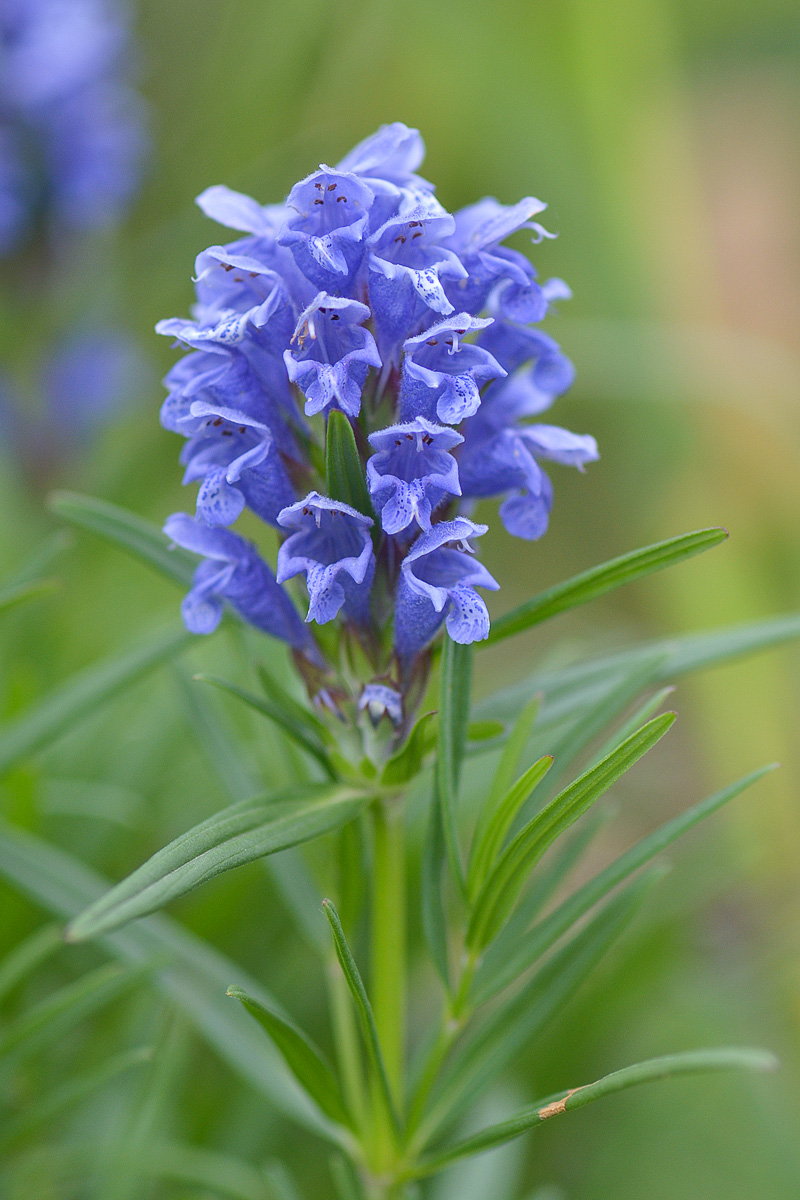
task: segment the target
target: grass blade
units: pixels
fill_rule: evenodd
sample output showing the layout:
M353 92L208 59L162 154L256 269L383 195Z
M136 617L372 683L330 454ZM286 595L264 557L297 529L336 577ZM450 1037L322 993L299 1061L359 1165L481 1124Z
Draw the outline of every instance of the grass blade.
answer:
M39 596L56 590L59 585L57 580L44 578L22 583L8 585L0 590L0 616L20 605Z
M410 1178L420 1178L436 1173L460 1159L481 1153L534 1128L552 1117L583 1106L606 1096L640 1084L684 1075L729 1070L774 1071L779 1065L774 1055L761 1049L739 1048L717 1048L707 1050L684 1052L648 1060L614 1072L591 1084L570 1090L555 1099L541 1101L510 1119L490 1127L439 1154L422 1161L419 1167L408 1173Z
M122 963L133 966L157 963L149 982L187 1016L221 1058L274 1109L338 1145L339 1130L323 1117L296 1083L279 1054L244 1011L224 997L230 978L237 977L250 995L271 1007L275 1002L263 986L217 950L164 915L152 916L100 939L102 947ZM32 835L0 821L0 875L58 918L69 919L103 895L109 883L65 852Z
M227 989L226 995L239 1000L244 1007L258 1022L277 1046L298 1081L326 1115L336 1122L352 1128L352 1119L347 1111L337 1080L330 1066L321 1053L304 1032L288 1020L251 997L241 988L232 986Z
M475 952L484 949L499 931L510 913L529 873L550 845L619 778L662 738L675 720L674 712L655 718L630 737L609 755L591 768L561 792L523 827L503 853L486 880L475 904L467 935L467 946Z
M134 513L107 501L66 491L56 491L49 499L48 506L55 515L74 526L94 533L143 561L182 587L190 586L198 559L180 547L170 548L170 542L158 526Z
M142 976L143 971L126 969L114 964L106 964L65 985L20 1015L6 1026L0 1038L0 1059L12 1054L16 1056L34 1052L60 1038L80 1021L116 998Z
M482 1004L514 981L551 947L578 920L615 887L638 869L650 861L686 832L775 768L774 763L749 774L682 813L640 841L576 891L527 933L503 963L488 959L476 977L472 998L475 1004Z
M434 798L429 807L428 823L423 848L420 882L423 932L435 966L448 991L450 986L448 954L447 924L442 891L445 860L446 855L440 807Z
M0 735L0 772L7 770L11 765L54 740L71 725L103 705L119 692L156 666L174 656L191 641L192 636L183 629L173 627L152 637L143 644L116 658L94 665L75 675L4 727Z
M265 799L243 801L228 807L174 840L69 924L65 935L70 942L82 941L113 930L133 919L153 912L225 871L329 832L354 817L366 801L362 793L334 784L308 784L289 789Z
M400 1131L400 1124L393 1100L387 1072L378 1038L373 1012L363 981L345 935L335 905L328 899L324 899L323 908L332 930L336 954L355 1004L358 1013L369 1058L376 1075L384 1105L396 1132Z
M63 945L62 930L57 924L49 924L38 929L10 952L0 964L0 1001L34 970Z
M17 1115L5 1120L0 1135L0 1147L5 1148L61 1115L72 1111L84 1100L119 1076L138 1066L150 1061L152 1057L152 1050L148 1047L142 1047L118 1055L104 1062L94 1070L84 1071L53 1090L36 1103L28 1106Z
M487 644L493 644L570 609L586 603L614 589L681 562L718 544L728 537L727 530L720 528L710 528L675 537L634 551L593 568L549 589L493 621Z

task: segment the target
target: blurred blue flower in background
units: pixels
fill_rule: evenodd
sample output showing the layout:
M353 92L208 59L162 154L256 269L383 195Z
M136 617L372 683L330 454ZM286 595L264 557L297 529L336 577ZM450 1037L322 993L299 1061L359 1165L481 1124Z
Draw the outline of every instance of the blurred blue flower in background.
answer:
M142 101L129 85L130 34L122 10L107 0L0 0L0 254L15 251L43 225L51 232L95 229L115 221L124 211L139 181L145 140Z

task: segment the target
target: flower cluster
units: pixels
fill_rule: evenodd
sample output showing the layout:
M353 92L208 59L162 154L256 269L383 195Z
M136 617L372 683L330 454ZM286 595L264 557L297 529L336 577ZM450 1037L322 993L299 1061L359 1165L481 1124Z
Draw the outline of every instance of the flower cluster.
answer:
M141 104L125 80L129 38L125 24L112 0L0 0L0 254L15 251L42 219L55 228L83 229L101 227L118 215L137 184L144 141Z
M531 197L507 207L490 197L452 215L436 200L433 186L417 174L425 150L418 132L397 123L383 127L334 167L322 166L296 185L283 205L267 206L217 185L197 198L204 213L245 236L207 249L196 258L196 304L193 320L165 320L156 328L191 350L169 371L161 423L188 438L182 454L186 483L199 483L196 514L170 517L166 530L174 542L205 556L182 610L189 629L208 633L219 621L225 599L248 621L281 638L319 668L324 656L281 585L304 575L309 604L306 621L325 624L340 615L340 628L358 636L375 669L360 706L399 721L403 694L441 625L456 642L468 643L488 636L489 614L478 590L499 587L470 545L487 530L465 515L477 499L502 495L501 518L511 533L533 540L546 530L553 492L543 461L580 466L598 457L594 440L539 421L539 417L572 382L572 367L553 340L536 327L554 301L570 295L557 278L541 284L527 256L502 244L518 230L529 230L535 243L550 235L534 219L545 206ZM332 491L324 472L326 428L335 409L348 420L365 502L357 507ZM246 508L276 529L280 540L275 577L248 541L226 530Z

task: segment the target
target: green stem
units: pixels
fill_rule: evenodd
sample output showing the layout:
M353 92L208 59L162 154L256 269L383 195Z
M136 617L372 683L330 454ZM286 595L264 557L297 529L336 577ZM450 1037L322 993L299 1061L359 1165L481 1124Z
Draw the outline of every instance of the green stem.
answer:
M371 979L372 1002L378 1037L384 1056L389 1083L396 1107L400 1110L403 1104L406 1006L406 898L404 816L403 804L394 799L376 801L372 806L374 857L372 908Z

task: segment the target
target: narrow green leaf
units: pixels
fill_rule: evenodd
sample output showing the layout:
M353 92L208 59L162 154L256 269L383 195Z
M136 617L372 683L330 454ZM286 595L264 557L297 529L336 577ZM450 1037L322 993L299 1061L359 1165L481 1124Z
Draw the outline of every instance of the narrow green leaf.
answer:
M0 615L2 615L27 601L56 590L59 585L56 579L38 579L28 582L8 585L0 589Z
M388 1077L378 1037L372 1008L361 976L344 933L337 911L331 900L324 899L323 908L332 930L336 954L355 1004L369 1058L377 1079L384 1104L396 1131L400 1131L400 1123L394 1104Z
M170 542L157 525L113 503L67 491L56 491L49 499L49 508L57 516L75 526L96 534L140 559L182 587L189 587L199 559L179 547L170 548Z
M479 742L495 740L505 734L505 726L502 722L494 721L476 721L469 723L467 730L467 740L471 742Z
M271 1200L303 1200L296 1183L284 1162L278 1159L271 1159L263 1166L263 1172L274 1194Z
M335 773L328 756L319 738L309 732L307 725L299 722L291 711L281 707L268 698L259 696L235 684L213 675L205 674L198 674L193 677L196 681L208 683L236 697L277 724L292 740L316 760L330 778L334 777Z
M440 1080L430 1109L415 1139L415 1144L424 1144L462 1113L485 1092L496 1076L514 1062L524 1049L566 1005L629 926L652 887L664 872L653 869L611 899L584 928L554 954L519 991L497 1005L456 1049Z
M418 718L404 746L386 762L381 778L383 783L389 786L398 785L407 782L420 772L425 756L435 747L437 730L437 712L427 712Z
M326 438L326 478L329 496L333 499L346 503L375 522L376 516L368 490L364 471L359 454L353 429L346 415L340 411L333 408L328 415Z
M334 739L325 725L310 708L297 700L276 680L263 664L257 664L256 668L258 676L264 690L272 701L291 715L296 722L305 727L310 737L315 738L323 745L334 744Z
M710 528L675 537L632 552L602 564L549 589L502 616L493 620L487 644L492 644L570 609L588 602L610 591L685 560L718 544L729 536L723 528Z
M142 976L142 970L134 971L122 968L116 964L106 964L68 984L22 1013L5 1027L0 1037L0 1059L12 1054L17 1055L32 1053L57 1040L82 1020L116 998Z
M510 1119L492 1126L444 1151L424 1160L409 1173L409 1177L421 1178L438 1172L463 1158L479 1154L534 1128L556 1115L581 1107L603 1097L640 1084L683 1075L729 1070L775 1071L779 1064L775 1056L765 1050L745 1048L719 1048L673 1054L645 1061L612 1073L591 1084L568 1091L555 1098L542 1100Z
M667 713L652 720L599 763L591 768L560 793L524 826L505 850L487 878L476 901L467 934L467 945L478 952L488 945L504 923L511 911L529 873L550 845L622 775L663 737L675 720L675 713Z
M43 540L11 573L6 579L5 586L11 587L38 581L51 566L72 544L72 536L67 530L58 530Z
M83 941L118 928L129 921L153 912L225 871L329 832L355 816L365 802L363 794L342 786L327 784L309 784L287 789L268 798L239 802L221 811L173 841L71 922L66 931L67 941Z
M277 1046L298 1081L326 1115L336 1122L352 1128L352 1119L348 1113L336 1078L332 1069L322 1054L305 1033L291 1022L251 997L241 988L231 985L225 994L240 1001L245 1008L259 1023Z
M0 963L0 1002L25 978L36 969L59 948L63 945L62 930L58 924L49 924L39 928L10 952Z
M503 962L490 955L476 977L472 998L473 1004L482 1004L517 979L593 906L601 900L615 887L643 865L650 861L686 832L775 768L776 764L771 764L751 773L687 810L641 840L577 890L527 933Z
M363 1187L350 1158L341 1153L332 1155L330 1162L330 1172L338 1200L365 1200Z
M192 636L183 629L172 628L153 637L142 645L118 657L104 661L78 673L4 727L0 735L0 772L7 770L11 765L54 740L72 724L105 704L115 695L154 667L175 655L191 641Z
M536 728L546 737L581 708L590 708L640 662L660 658L652 680L653 684L672 682L681 675L732 661L739 657L771 648L800 637L800 613L703 633L644 643L624 651L553 671L536 673L523 682L495 694L480 702L475 709L475 718L513 721L523 705L536 693L543 693L544 701Z
M276 1003L264 987L208 943L164 915L150 917L99 939L105 950L126 965L159 963L149 980L181 1012L185 1014L226 1064L275 1110L338 1145L340 1130L325 1118L299 1087L276 1049L244 1011L225 998L225 988L232 977L238 977L249 994L270 1007ZM0 875L58 918L68 920L103 895L109 883L65 852L30 834L0 821Z
M249 1164L231 1156L207 1148L170 1142L166 1143L149 1143L137 1162L139 1174L143 1177L157 1178L191 1186L230 1200L275 1200L265 1176Z
M467 877L467 894L474 901L497 857L516 816L553 764L553 757L547 754L526 770L500 801L489 815L481 834L473 839Z
M70 1079L46 1094L43 1098L32 1104L27 1104L23 1111L4 1120L0 1135L0 1147L5 1148L65 1113L71 1113L86 1099L119 1076L152 1059L152 1049L147 1046L122 1053L107 1060L93 1070L82 1070L77 1077Z
M442 828L440 807L434 798L429 806L428 822L423 849L421 872L421 899L423 932L434 963L446 989L450 987L448 953L447 924L442 893L444 869L446 853Z
M445 636L441 660L439 737L435 773L436 794L441 813L441 820L448 860L455 880L463 892L465 884L458 833L457 801L460 776L466 741L466 732L469 721L473 652L473 646L460 644Z
M503 748L493 779L487 803L483 810L474 834L478 838L482 836L483 826L502 798L513 784L525 748L529 740L541 706L542 696L537 694L524 705L516 718Z
M619 745L638 728L659 710L667 699L675 690L674 685L668 685L658 691L642 703L621 726L610 737L597 754L597 760L603 758Z

